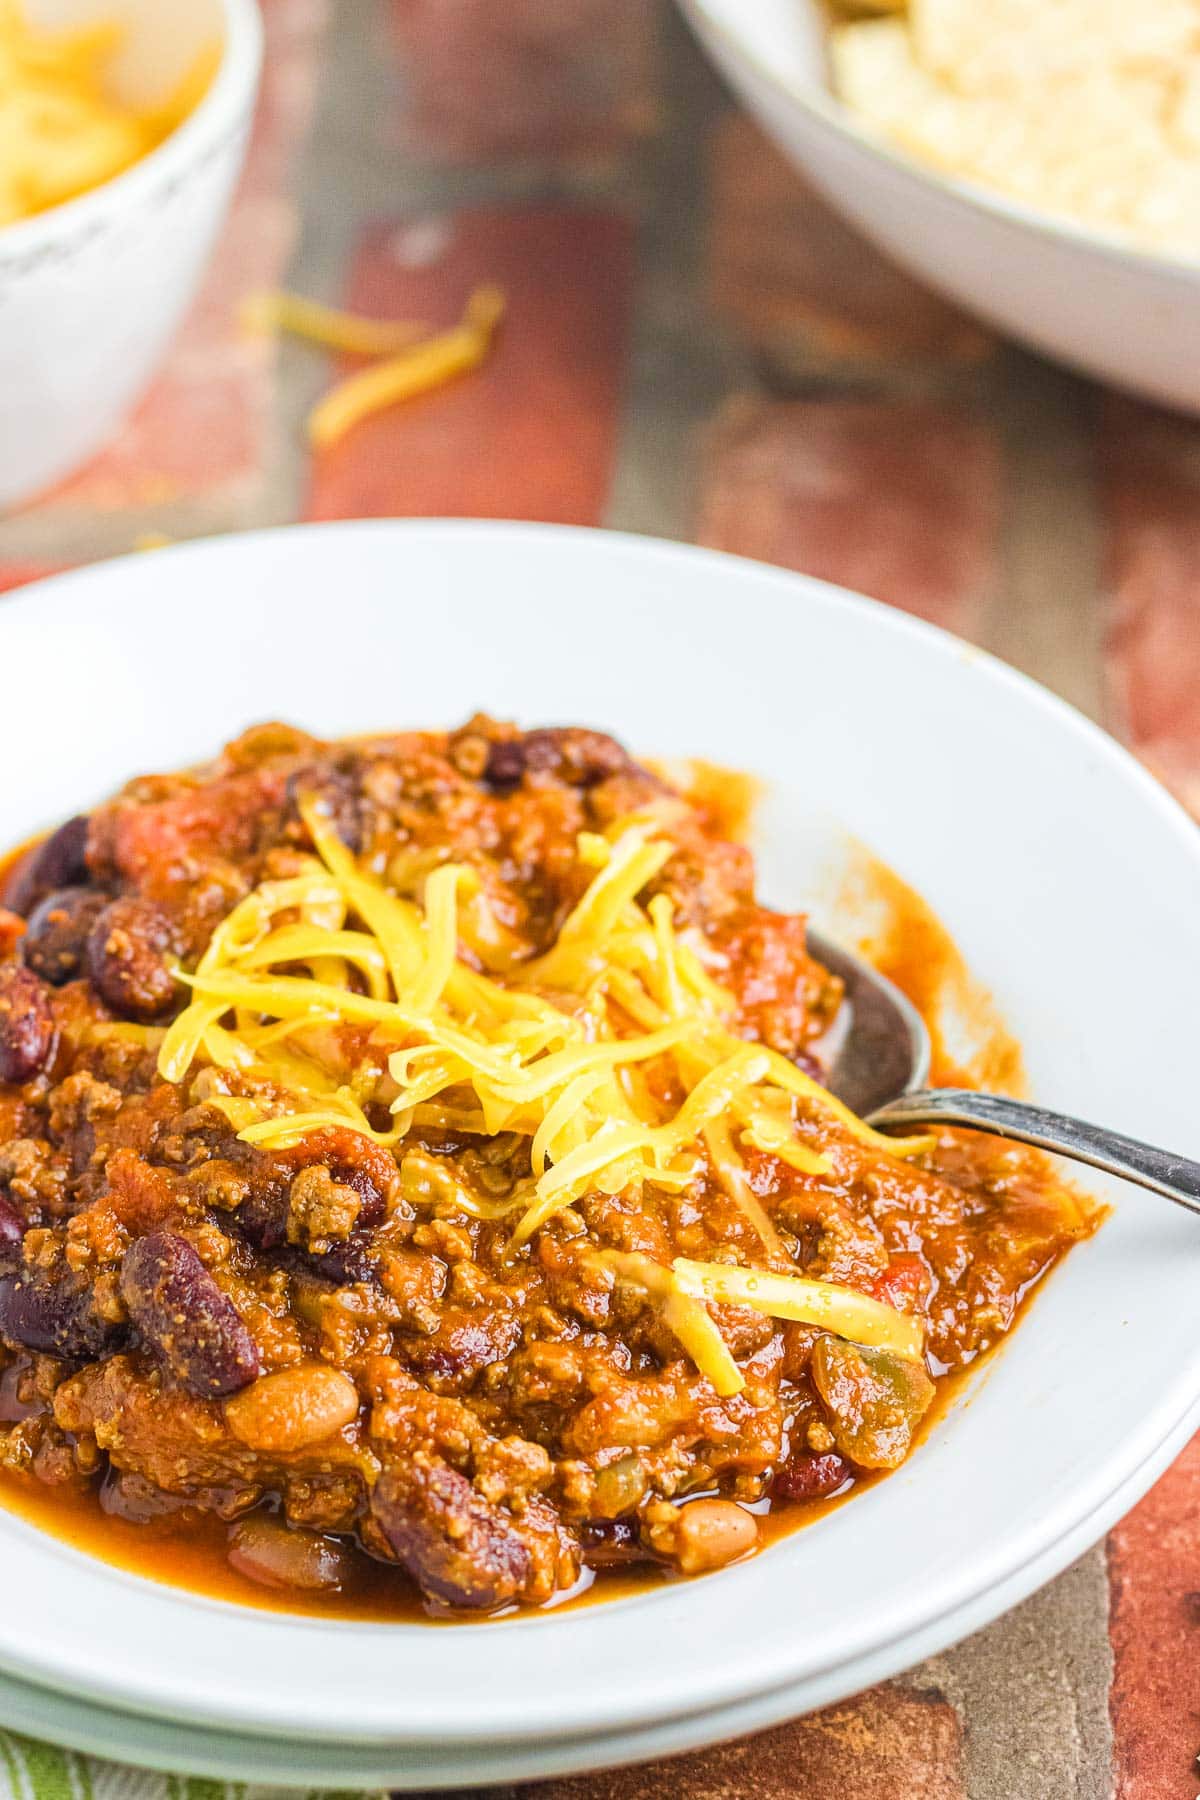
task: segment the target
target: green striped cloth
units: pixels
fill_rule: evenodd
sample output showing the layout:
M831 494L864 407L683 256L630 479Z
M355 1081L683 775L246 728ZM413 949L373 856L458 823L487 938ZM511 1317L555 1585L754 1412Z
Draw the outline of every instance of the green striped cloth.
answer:
M277 1800L285 1794L300 1800L295 1791L260 1785L162 1775L126 1767L67 1751L8 1732L0 1731L0 1800ZM304 1800L382 1800L382 1796L355 1791L309 1790Z

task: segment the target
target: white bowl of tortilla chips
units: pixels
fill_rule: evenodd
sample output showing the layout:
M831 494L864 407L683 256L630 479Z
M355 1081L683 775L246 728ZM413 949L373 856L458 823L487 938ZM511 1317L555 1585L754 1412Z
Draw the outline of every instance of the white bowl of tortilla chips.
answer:
M1200 0L909 0L863 0L847 31L816 0L681 0L696 30L741 97L793 161L835 207L902 265L994 326L1068 364L1165 404L1200 414Z
M23 15L0 7L0 509L28 500L75 469L106 440L146 387L195 292L243 160L261 63L261 23L254 0L27 0Z

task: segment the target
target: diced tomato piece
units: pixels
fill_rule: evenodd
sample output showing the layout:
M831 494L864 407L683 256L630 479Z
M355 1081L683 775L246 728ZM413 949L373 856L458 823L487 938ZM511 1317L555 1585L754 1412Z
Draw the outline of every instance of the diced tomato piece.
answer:
M928 1277L924 1263L918 1255L909 1253L898 1253L891 1258L888 1268L872 1284L871 1292L874 1298L901 1311L910 1312L917 1311L927 1291Z
M26 929L26 921L15 913L0 907L0 958L9 954L14 948Z
M198 852L227 856L248 854L261 830L263 811L284 804L287 778L278 770L264 770L230 777L210 787L184 791L169 798L135 805L121 803L112 809L113 861L126 879L147 887L184 878Z

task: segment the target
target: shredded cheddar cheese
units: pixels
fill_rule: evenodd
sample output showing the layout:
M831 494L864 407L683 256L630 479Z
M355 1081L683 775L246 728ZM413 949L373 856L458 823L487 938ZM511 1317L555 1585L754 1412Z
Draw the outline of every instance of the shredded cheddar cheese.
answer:
M337 353L370 358L395 355L426 335L428 327L415 321L377 319L348 313L296 294L283 292L253 295L241 309L241 323L248 332L267 334L282 332L302 338Z
M859 1344L890 1351L906 1360L919 1360L924 1339L919 1321L853 1288L792 1275L781 1275L720 1263L703 1263L677 1257L672 1270L683 1291L697 1298L751 1307L771 1317L815 1325Z
M312 410L308 423L309 440L318 449L335 444L365 418L445 384L479 366L486 357L505 310L504 294L495 286L483 286L470 297L460 324L444 332L429 336L427 326L410 320L383 320L349 313L293 293L271 293L252 296L242 308L242 325L247 331L266 334L284 332L338 353L371 359L371 364L335 386Z
M487 354L504 311L504 297L497 287L482 287L472 295L459 326L415 344L368 367L337 385L314 409L309 420L309 439L316 449L331 446L364 419L401 402L438 387L479 366Z
M182 1084L199 1061L196 1083L247 1143L278 1150L327 1125L348 1128L399 1154L402 1186L437 1196L437 1160L402 1145L416 1125L528 1139L530 1173L504 1201L482 1202L455 1181L465 1211L511 1219L514 1255L550 1220L590 1192L683 1191L710 1170L779 1269L787 1254L752 1185L742 1149L751 1146L818 1180L832 1169L822 1142L841 1133L896 1157L921 1153L931 1140L883 1138L781 1055L732 1031L733 1000L704 965L704 946L676 924L668 895L640 898L675 851L659 820L634 816L578 843L587 885L547 952L534 959L498 934L476 870L457 862L408 871L412 892L396 892L350 855L319 800L305 798L300 810L316 852L294 876L260 885L225 918L193 972L181 974L193 997L161 1042L158 1067L164 1079ZM917 1322L853 1290L760 1269L678 1262L670 1271L646 1258L602 1253L617 1278L639 1284L719 1395L737 1393L742 1378L706 1307L727 1300L914 1356L921 1351ZM365 1027L369 1053L348 1061L338 1034L350 1026Z
M27 20L17 0L0 0L0 225L28 218L91 190L122 173L165 139L195 109L211 82L221 55L216 47L204 51L174 91L152 109L140 110L122 103L107 86L108 67L123 38L123 28L114 20L93 21L71 31L38 31Z

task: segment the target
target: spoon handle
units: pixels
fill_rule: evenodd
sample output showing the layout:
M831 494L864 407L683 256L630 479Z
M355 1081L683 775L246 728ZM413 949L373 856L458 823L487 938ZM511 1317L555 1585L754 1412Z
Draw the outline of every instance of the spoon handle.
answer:
M1195 1213L1200 1213L1200 1163L1069 1116L1006 1098L967 1090L943 1089L906 1093L872 1113L869 1123L884 1130L935 1124L960 1126L1022 1142L1086 1163L1158 1193Z

